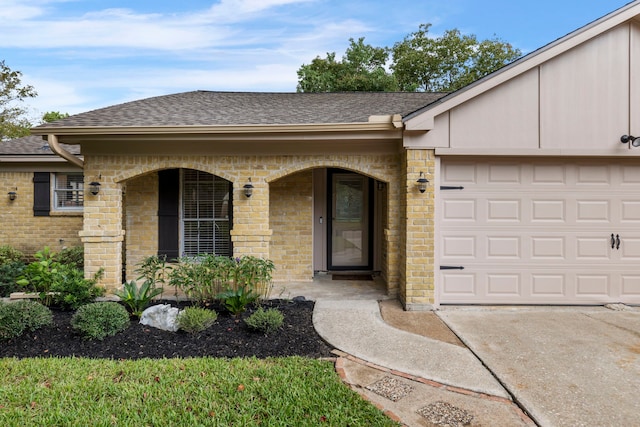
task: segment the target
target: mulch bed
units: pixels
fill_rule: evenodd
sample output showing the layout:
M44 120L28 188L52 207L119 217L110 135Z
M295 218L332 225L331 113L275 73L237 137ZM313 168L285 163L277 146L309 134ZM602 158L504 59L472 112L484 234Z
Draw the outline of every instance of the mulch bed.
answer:
M270 357L299 356L314 358L331 357L332 348L316 332L312 323L313 301L270 300L261 304L265 309L271 307L279 309L284 314L284 324L280 330L267 336L263 334L249 330L243 320L252 313L257 307L250 308L236 319L219 306L212 306L219 314L217 321L212 327L200 333L190 334L183 331L169 332L139 324L137 320L133 320L127 330L112 337L108 337L101 341L84 339L71 328L70 321L73 313L53 310L53 325L5 342L0 342L0 357L54 357L73 356L77 357L119 359L210 357L224 358L249 357L265 358ZM176 302L162 301L176 306Z

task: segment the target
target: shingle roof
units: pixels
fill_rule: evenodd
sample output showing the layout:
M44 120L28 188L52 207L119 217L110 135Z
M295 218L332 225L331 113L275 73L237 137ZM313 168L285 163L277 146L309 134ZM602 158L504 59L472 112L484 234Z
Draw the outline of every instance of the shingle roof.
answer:
M369 116L399 114L404 116L433 102L445 95L444 93L402 92L298 93L227 92L193 91L138 100L74 115L58 121L40 126L50 128L77 127L109 127L202 126L314 124L351 123L367 122Z
M40 136L31 135L24 137L6 141L0 141L0 156L7 155L15 156L26 155L58 156L52 152L47 142ZM72 154L80 154L80 146L64 144L59 144Z

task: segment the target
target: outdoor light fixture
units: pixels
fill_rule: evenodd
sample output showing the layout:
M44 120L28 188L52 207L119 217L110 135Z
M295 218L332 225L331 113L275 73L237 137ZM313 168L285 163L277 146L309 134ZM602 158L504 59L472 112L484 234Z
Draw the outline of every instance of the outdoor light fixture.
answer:
M248 181L243 187L244 189L244 193L247 198L250 198L253 192L254 187L252 184L251 179L249 176Z
M417 181L417 186L420 193L424 193L426 190L428 181L424 176L423 172L421 170L419 177L419 178Z
M10 201L14 201L15 200L17 196L17 192L15 191L11 191L9 192L8 193L9 199Z
M620 139L621 143L629 143L634 147L639 147L640 145L640 137L635 137L631 135L622 135Z
M100 190L100 185L102 185L98 182L94 181L89 184L89 190L91 193L94 196L98 194Z

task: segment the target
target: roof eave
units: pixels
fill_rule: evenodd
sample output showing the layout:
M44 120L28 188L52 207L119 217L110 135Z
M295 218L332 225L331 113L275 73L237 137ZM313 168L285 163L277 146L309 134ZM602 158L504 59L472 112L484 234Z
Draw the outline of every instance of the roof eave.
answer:
M283 124L261 125L227 125L205 126L120 126L72 127L55 127L39 126L31 130L31 134L44 136L51 134L62 136L121 135L159 135L210 134L214 135L225 134L231 135L244 134L299 133L348 132L377 131L384 131L395 130L397 125L397 118L394 126L394 116L386 116L387 120L382 120L378 117L368 122L347 123L309 124Z

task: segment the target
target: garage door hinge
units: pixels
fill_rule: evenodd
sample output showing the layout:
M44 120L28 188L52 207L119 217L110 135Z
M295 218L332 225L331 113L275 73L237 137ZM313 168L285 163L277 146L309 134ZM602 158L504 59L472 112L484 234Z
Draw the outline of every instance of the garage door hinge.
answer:
M440 190L462 190L465 188L462 186L440 186Z
M440 270L463 270L464 268L464 266L445 266L441 265L440 268Z

